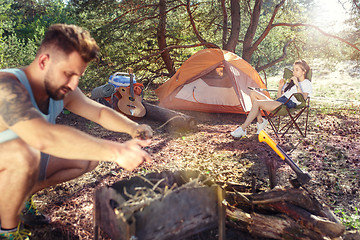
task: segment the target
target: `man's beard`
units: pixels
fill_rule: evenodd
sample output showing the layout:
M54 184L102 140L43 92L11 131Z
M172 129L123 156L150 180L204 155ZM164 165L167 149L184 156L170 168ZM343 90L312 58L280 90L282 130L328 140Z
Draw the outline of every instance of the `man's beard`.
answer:
M61 90L65 90L68 92L72 90L67 87L63 86L58 88L52 84L51 80L50 79L49 74L46 74L44 82L45 84L45 88L46 92L50 98L54 99L55 100L62 100L65 96L66 95L60 92Z

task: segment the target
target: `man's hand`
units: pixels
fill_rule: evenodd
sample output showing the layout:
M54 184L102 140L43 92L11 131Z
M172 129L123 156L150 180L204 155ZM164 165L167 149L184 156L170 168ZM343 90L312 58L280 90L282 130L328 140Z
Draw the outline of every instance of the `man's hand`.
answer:
M151 127L147 125L143 124L139 124L141 125L137 125L131 135L134 138L140 139L142 140L151 139L153 135L153 131Z
M113 142L116 148L117 154L118 152L117 157L115 161L119 166L129 171L133 170L137 167L144 161L148 162L152 162L152 160L148 153L141 149L141 147L145 147L149 145L150 144L150 140L145 140L133 139L120 144Z

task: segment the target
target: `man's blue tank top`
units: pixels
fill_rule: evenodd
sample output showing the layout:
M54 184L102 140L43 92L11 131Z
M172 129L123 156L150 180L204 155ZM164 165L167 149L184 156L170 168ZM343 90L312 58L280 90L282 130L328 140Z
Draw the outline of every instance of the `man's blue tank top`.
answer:
M64 100L54 100L50 98L48 113L47 115L43 114L38 107L36 102L30 85L26 75L21 69L2 69L0 72L5 72L14 74L17 78L25 87L30 95L31 101L33 105L41 114L48 122L55 124L56 117L62 112L64 106L63 101ZM18 135L10 129L8 129L0 133L0 143L1 143L12 140L18 138Z

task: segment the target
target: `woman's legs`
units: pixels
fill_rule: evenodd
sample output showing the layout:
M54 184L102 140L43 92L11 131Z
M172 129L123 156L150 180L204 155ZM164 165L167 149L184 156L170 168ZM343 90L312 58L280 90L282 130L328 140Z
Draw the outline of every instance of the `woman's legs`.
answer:
M252 101L252 107L245 121L240 127L242 129L237 129L233 132L231 134L232 136L237 137L241 137L247 134L245 133L246 128L250 125L252 121L256 118L259 123L262 123L263 121L261 113L261 109L262 109L266 111L271 111L275 109L283 103L280 103L280 102L272 100L268 97L260 92L252 90L250 93L250 97Z
M253 90L250 92L250 97L253 105L255 101L260 100L271 100L270 98L261 92L260 92ZM258 111L258 113L256 117L258 122L261 123L262 123L263 119L262 118L261 111Z
M261 116L261 112L260 110L262 109L266 111L272 111L282 104L280 102L272 100L255 100L253 103L253 105L245 121L241 126L241 127L244 131L251 123L257 117L259 122L262 122L262 120L260 121L259 120L263 118Z

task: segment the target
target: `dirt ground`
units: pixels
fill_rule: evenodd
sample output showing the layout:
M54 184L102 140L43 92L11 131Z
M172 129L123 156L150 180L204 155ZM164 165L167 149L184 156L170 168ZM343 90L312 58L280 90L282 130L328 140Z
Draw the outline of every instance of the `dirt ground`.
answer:
M95 190L138 174L144 174L155 171L192 169L206 174L216 182L225 183L234 183L246 186L251 186L252 177L256 175L256 186L258 191L265 191L270 189L266 161L274 161L277 166L276 176L279 187L289 186L289 178L294 176L292 170L273 152L269 146L258 141L254 124L249 128L247 137L239 140L232 139L228 134L244 121L245 116L233 114L213 114L193 112L185 112L197 119L197 129L185 132L175 131L162 123L144 118L136 121L148 124L154 129L154 136L151 146L145 149L153 158L153 163L145 163L133 172L128 172L111 163L103 162L93 171L77 179L39 192L35 199L41 211L51 216L51 223L47 226L32 227L33 239L92 239L94 235L93 224L93 195ZM360 125L359 106L352 107L344 110L324 108L314 106L310 112L308 134L305 139L295 132L291 132L279 144L303 170L307 171L313 177L307 187L321 202L329 206L332 211L347 225L347 229L351 230L355 226L359 227L359 223L360 153ZM67 115L61 114L58 119L58 123L69 125L95 136L105 139L122 142L129 139L128 135L108 131L99 126L71 113ZM227 239L242 239L242 233L227 226ZM276 139L270 127L265 130L272 138ZM200 234L197 239L209 239ZM102 239L107 239L106 233L102 233Z

